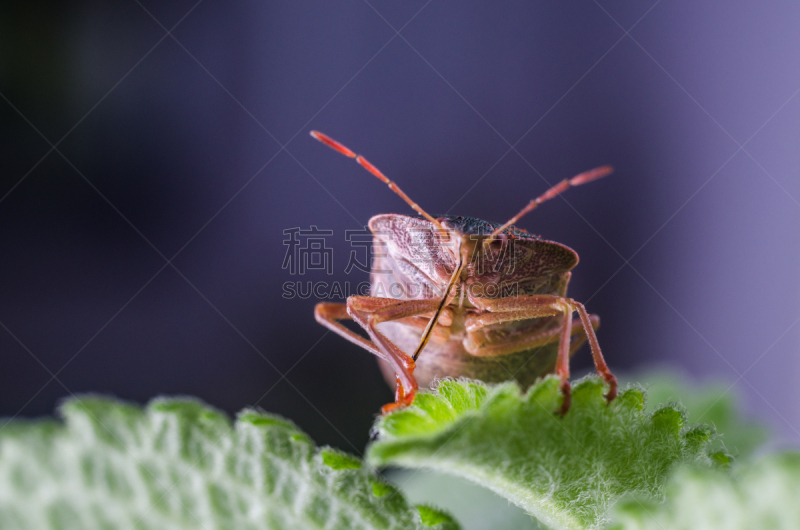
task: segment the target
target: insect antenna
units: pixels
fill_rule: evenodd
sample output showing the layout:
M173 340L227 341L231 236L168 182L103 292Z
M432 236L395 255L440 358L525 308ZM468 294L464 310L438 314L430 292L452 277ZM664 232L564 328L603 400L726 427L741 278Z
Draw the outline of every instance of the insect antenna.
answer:
M412 355L412 359L416 361L429 340L432 332L449 298L450 292L460 276L464 266L463 255L462 257L460 244L458 248L459 261L449 281L444 294L433 316L429 321L422 335L420 342Z
M485 244L489 242L500 233L516 223L525 215L547 200L553 199L571 187L578 186L598 179L608 175L613 171L612 166L606 165L589 170L569 179L565 179L553 186L544 193L531 201L517 214L504 224L492 232L484 242Z
M389 179L377 168L369 162L362 156L357 154L342 144L322 133L312 130L309 134L319 141L338 152L350 158L354 158L359 164L376 177L386 184L393 191L398 195L418 213L436 226L438 230L445 232L444 227L433 217L426 212L416 203L409 198L394 182Z

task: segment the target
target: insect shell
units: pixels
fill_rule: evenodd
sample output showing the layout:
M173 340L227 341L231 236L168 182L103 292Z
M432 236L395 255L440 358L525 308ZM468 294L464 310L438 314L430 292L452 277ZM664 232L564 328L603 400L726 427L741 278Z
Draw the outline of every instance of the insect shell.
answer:
M507 230L506 240L495 240L483 254L477 243L500 225L473 218L448 216L436 218L448 232L443 239L437 232L437 228L427 220L396 214L384 214L371 218L369 226L374 235L375 258L371 275L371 296L401 299L424 299L441 298L458 261L455 247L445 242L465 238L462 248L470 258L455 286L451 302L445 306L433 330L430 341L417 360L414 375L419 385L426 387L436 378L463 376L488 382L516 380L526 389L538 378L554 370L558 343L553 341L531 348L525 347L525 337L558 328L561 322L557 317L544 317L498 323L467 332L467 316L481 314L478 298L496 299L505 296L544 294L565 296L572 268L578 263L578 254L564 245L543 240L517 230ZM383 333L404 352L414 352L432 315L412 316L416 321L390 321L382 324ZM384 361L381 365L386 380L394 383L395 375L390 365Z
M375 257L371 273L371 296L350 296L346 304L318 303L314 311L317 321L380 358L382 371L389 384L396 384L396 401L384 407L384 412L412 403L419 385L428 386L434 379L459 376L491 382L517 380L525 389L538 378L553 371L562 378L562 415L570 407L569 358L588 338L597 370L609 386L607 400L615 398L617 382L604 362L594 331L599 325L599 318L588 314L582 304L566 297L571 271L579 261L577 253L565 245L542 239L512 226L526 213L572 186L589 182L610 173L611 167L598 168L559 183L534 200L503 225L468 217L430 216L368 161L329 137L312 130L312 136L342 154L356 159L362 166L384 182L421 215L380 214L370 219ZM349 330L338 321L351 318L366 331L370 340ZM577 311L579 317L573 324L572 313Z

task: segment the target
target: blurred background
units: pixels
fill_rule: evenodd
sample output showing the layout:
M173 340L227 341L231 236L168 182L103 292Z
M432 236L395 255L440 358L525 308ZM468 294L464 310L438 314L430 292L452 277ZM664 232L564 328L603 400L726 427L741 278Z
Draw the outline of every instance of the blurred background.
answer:
M412 0L253 2L132 2L3 2L0 6L0 417L50 415L61 398L92 391L141 402L161 394L192 394L230 413L255 405L293 419L318 442L361 453L375 413L394 396L382 379L375 358L315 323L312 308L321 298L341 302L369 277L360 265L368 261L362 237L352 236L376 213L411 213L406 204L356 165L309 138L309 129L322 130L369 158L425 209L501 222L557 181L602 164L614 164L615 175L567 193L526 217L519 226L575 249L580 257L569 292L602 318L599 338L610 367L622 373L657 364L683 369L688 380L721 379L786 441L800 442L800 125L800 5L793 2L588 1L584 2ZM587 348L573 362L577 373L592 366ZM329 286L308 294L308 284Z

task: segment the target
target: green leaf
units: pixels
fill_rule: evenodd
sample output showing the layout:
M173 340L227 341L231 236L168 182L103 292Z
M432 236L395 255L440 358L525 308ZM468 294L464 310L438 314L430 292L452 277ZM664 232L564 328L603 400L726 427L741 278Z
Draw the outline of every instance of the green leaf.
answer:
M747 456L767 440L769 432L764 425L747 419L740 412L740 397L731 382L718 381L696 385L686 383L692 379L684 374L663 370L637 373L627 379L640 382L647 390L648 402L655 405L679 402L686 408L689 422L702 422L714 426L720 435L718 443L724 446L726 451L738 457Z
M631 498L620 501L614 510L616 523L612 528L620 530L692 530L700 528L707 530L749 530L753 529L796 530L800 525L800 453L785 453L766 457L754 463L748 463L734 469L732 474L713 469L688 467L679 470L667 485L666 503L658 503L650 499Z
M0 432L0 528L27 529L301 529L458 529L450 517L426 506L419 508L410 507L401 494L356 458L329 448L318 449L295 425L279 417L252 410L243 411L233 426L225 415L190 399L156 399L145 409L104 398L88 397L67 401L59 410L65 421L12 422Z
M660 496L669 471L677 464L691 462L707 466L714 465L706 450L715 433L709 427L687 427L682 409L667 406L652 413L643 413L644 395L639 387L628 388L608 406L603 396L604 386L597 377L585 378L574 385L571 410L562 418L556 414L561 401L558 378L549 377L534 385L524 396L513 382L491 387L478 382L445 380L441 382L435 392L419 394L412 406L378 419L375 429L380 438L368 448L368 461L378 465L390 464L414 468L426 468L461 476L490 488L523 508L549 527L560 529L601 528L607 521L608 508L623 495L634 492L650 496Z

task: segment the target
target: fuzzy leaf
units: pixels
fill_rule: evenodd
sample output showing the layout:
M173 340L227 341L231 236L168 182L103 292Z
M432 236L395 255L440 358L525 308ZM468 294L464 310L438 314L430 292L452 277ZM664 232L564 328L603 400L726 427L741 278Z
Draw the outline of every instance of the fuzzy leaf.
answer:
M145 409L109 399L90 397L67 401L60 409L65 425L55 421L13 422L0 431L0 528L27 529L301 529L339 528L354 529L454 529L458 527L448 516L426 506L411 508L397 491L353 457L329 448L317 449L311 440L291 423L279 417L251 410L243 411L234 425L222 414L192 399L156 399Z
M800 527L800 453L784 453L767 457L734 470L732 474L713 469L688 467L680 470L671 479L666 489L666 503L660 504L650 499L631 498L622 501L614 508L616 523L612 528L620 530L692 530L700 528L706 530L748 530L752 529L795 530Z
M741 397L729 382L719 381L697 385L687 384L692 379L685 374L666 370L637 373L629 379L638 381L647 389L648 403L652 406L677 402L686 407L688 422L702 422L714 426L719 434L718 445L724 445L726 451L737 457L747 456L768 439L769 432L765 425L749 419L742 415L740 405Z
M477 382L444 380L434 392L417 395L414 405L379 419L375 427L379 439L368 448L368 460L375 464L432 469L461 476L488 487L523 508L549 527L557 529L601 528L607 521L608 508L623 495L634 492L649 496L660 496L669 471L678 463L693 462L702 465L713 465L705 450L715 433L708 427L686 427L684 411L667 406L650 413L643 413L644 393L639 387L628 388L609 406L603 398L604 386L597 377L586 378L574 385L571 410L563 419L556 414L561 401L558 378L549 377L536 384L523 396L516 384L508 383L492 387Z

